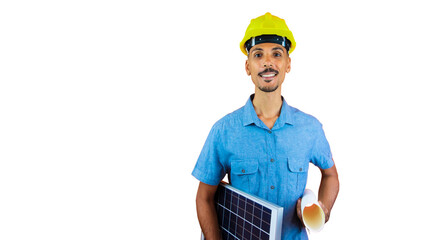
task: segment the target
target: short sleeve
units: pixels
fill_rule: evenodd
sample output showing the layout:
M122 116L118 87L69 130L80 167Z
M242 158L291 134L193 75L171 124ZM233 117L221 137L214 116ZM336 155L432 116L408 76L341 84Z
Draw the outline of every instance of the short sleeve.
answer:
M334 164L331 151L329 144L327 140L321 124L319 123L315 131L315 138L314 143L312 147L311 162L316 166L322 169L326 169L331 168Z
M221 161L221 157L220 134L218 124L215 124L212 128L203 147L199 157L192 173L195 178L204 183L211 185L218 185L225 175L225 169Z

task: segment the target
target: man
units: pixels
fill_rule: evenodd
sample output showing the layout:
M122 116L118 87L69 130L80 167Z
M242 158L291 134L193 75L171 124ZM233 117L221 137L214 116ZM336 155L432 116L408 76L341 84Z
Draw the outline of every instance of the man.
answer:
M288 105L281 95L281 87L286 75L291 69L291 61L289 54L294 50L296 43L284 20L268 13L252 20L240 45L242 51L247 57L245 69L255 85L255 92L248 100L245 106L227 115L214 124L211 130L192 173L200 182L196 199L198 217L203 233L207 240L221 239L214 203L214 196L218 185L227 173L232 186L260 197L283 207L284 213L282 232L282 239L307 239L307 234L302 222L300 209L301 197L306 186L309 161L321 169L322 176L318 198L328 220L339 189L337 171L333 161L329 145L326 139L321 125L317 119Z

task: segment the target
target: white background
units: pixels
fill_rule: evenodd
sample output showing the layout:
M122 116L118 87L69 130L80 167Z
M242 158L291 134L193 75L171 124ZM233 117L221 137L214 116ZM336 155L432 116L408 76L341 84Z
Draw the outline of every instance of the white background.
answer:
M211 126L224 115L244 105L254 88L244 71L245 58L238 46L251 19L269 12L286 20L296 39L297 47L292 54L292 72L287 75L282 94L289 104L315 116L322 122L338 168L341 189L330 220L321 233L309 235L311 239L436 239L436 204L437 120L438 16L432 0L398 1L380 0L358 1L290 1L83 1L1 1L0 6L0 239L199 239L200 233L195 207L195 198L198 182L191 173ZM319 169L311 167L308 187L317 192L320 178Z

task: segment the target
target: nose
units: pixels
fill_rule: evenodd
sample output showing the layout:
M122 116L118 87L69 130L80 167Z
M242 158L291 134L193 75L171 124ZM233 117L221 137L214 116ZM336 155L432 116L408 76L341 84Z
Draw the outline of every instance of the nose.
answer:
M272 67L272 63L270 57L267 57L267 55L264 59L264 64L263 65L265 68Z

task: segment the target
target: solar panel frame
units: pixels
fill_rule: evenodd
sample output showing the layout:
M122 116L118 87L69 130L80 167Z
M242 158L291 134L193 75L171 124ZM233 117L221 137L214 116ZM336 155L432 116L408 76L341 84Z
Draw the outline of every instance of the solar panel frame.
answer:
M283 216L283 208L275 204L253 195L244 192L224 182L221 182L218 187L215 198L216 209L218 217L218 220L222 233L223 240L243 240L247 239L258 240L281 240L281 231ZM203 234L201 234L201 240L205 240Z

